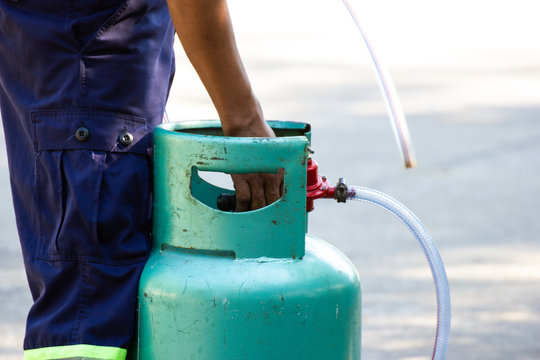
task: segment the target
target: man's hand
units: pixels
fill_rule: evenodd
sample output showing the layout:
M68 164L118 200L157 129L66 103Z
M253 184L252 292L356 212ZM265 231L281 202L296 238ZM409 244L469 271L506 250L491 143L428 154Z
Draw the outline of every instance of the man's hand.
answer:
M281 170L274 174L261 173L245 174L231 174L236 192L236 211L240 212L259 209L276 201L281 197L283 189L283 171ZM274 132L263 119L261 110L257 103L255 114L252 115L252 121L236 121L232 119L228 121L222 121L224 131L224 135L238 137L275 137ZM239 126L235 128L229 128L224 125L235 124L243 122L244 126Z
M231 174L236 192L236 211L240 212L259 209L276 201L281 197L283 189L283 171L281 170L274 174L261 173L243 174ZM257 103L255 114L253 114L251 120L236 121L233 119L222 120L224 132L224 135L238 137L275 137L274 132L262 118L262 112ZM245 125L234 128L227 128L224 124L235 124L240 123Z
M168 0L169 10L179 38L187 55L207 90L221 119L223 131L226 136L247 137L275 137L274 133L265 121L258 101L254 95L237 48L226 0ZM237 211L255 210L278 200L282 192L283 174L236 174L232 176L236 191Z

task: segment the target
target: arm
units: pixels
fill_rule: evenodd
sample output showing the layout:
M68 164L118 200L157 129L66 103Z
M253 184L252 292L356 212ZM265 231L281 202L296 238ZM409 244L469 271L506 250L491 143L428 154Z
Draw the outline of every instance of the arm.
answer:
M274 133L264 120L262 110L255 96L238 52L226 0L167 0L172 19L181 42L187 55L208 92L221 120L223 131L226 136L275 137ZM237 212L260 208L277 200L280 196L282 180L282 174L234 174L232 177L237 194Z

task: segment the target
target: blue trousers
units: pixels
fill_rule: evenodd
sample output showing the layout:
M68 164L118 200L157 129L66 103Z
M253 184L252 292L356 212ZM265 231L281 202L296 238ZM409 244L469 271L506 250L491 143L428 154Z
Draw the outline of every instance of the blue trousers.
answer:
M134 332L138 280L150 248L152 189L151 172L152 129L161 121L174 71L173 39L174 31L165 0L0 0L0 106L6 141L14 206L28 281L34 302L29 312L24 343L25 359L50 359L76 357L123 359Z

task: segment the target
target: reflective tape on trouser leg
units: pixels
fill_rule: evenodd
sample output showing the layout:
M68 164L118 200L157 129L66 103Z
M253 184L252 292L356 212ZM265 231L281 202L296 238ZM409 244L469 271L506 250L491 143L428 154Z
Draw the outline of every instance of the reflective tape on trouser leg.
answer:
M81 344L77 345L61 346L53 347L49 347L27 350L24 353L24 360L56 360L65 359L106 360L125 360L127 352L127 350L122 348Z

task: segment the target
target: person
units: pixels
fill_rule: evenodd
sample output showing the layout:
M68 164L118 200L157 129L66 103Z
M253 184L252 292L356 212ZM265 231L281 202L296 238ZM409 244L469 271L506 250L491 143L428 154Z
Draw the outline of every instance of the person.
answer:
M156 0L0 0L0 106L6 142L14 207L28 281L34 302L28 314L24 344L24 359L124 359L133 336L138 281L150 248L152 191L151 186L151 135L153 128L161 122L174 71L173 39L175 29L188 56L208 91L221 119L224 134L230 136L275 136L266 123L243 66L237 49L226 0ZM232 176L237 193L237 210L259 209L280 197L281 176L277 174L237 174Z

